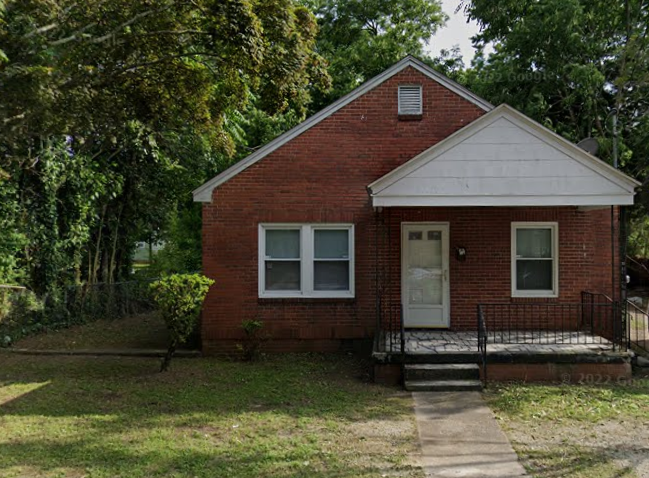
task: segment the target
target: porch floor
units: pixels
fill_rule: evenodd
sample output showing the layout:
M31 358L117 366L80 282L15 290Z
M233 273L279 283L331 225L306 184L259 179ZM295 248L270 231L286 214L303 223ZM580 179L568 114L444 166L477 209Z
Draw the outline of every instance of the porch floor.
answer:
M503 332L489 331L487 348L488 352L535 353L544 352L565 353L595 353L612 350L613 346L612 342L603 337L586 332L554 331L507 331ZM405 330L405 353L423 353L476 352L478 348L478 332L466 332L415 330ZM392 341L393 347L399 347L400 340L398 332ZM390 350L390 336L386 340L386 350ZM516 343L498 343L500 342L518 342Z

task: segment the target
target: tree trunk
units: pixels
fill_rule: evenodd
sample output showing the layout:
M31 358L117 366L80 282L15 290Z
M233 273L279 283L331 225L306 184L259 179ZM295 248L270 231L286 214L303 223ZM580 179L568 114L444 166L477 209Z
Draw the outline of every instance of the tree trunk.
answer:
M112 249L109 263L108 268L108 283L114 283L115 281L114 273L116 268L116 253L117 249L118 235L120 224L121 216L123 209L123 204L118 213L115 226L113 233Z
M166 354L163 359L161 366L160 372L163 372L168 370L172 357L175 352L176 348L176 341L172 341L168 349Z

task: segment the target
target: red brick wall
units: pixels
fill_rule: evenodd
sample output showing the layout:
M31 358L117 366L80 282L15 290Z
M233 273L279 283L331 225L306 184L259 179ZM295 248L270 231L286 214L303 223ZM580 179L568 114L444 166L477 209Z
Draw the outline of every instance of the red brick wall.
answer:
M489 364L487 371L489 381L560 382L565 384L586 383L604 383L613 382L622 383L632 378L632 368L630 363L577 363L572 364L562 363L540 363L528 364L524 363L510 364Z
M302 350L332 350L346 340L372 337L376 318L375 217L366 189L367 185L477 118L483 111L413 69L406 69L321 122L214 190L212 202L203 206L203 267L205 273L216 281L206 300L202 317L203 348L206 353L234 352L242 338L241 321L247 319L262 319L272 339L265 346L267 350L285 351ZM475 318L476 297L509 297L509 220L561 220L560 234L567 263L561 278L562 298L573 299L589 276L570 267L579 266L583 247L587 247L587 260L592 262L594 245L585 236L592 232L593 222L587 214L571 209L529 211L525 209L461 209L455 210L404 211L411 219L451 221L451 246L462 245L468 248L469 258L463 265L451 260L452 322L454 326L469 325ZM353 223L355 227L355 299L258 299L258 223ZM397 86L402 83L422 83L424 105L422 119L417 121L399 121L397 113ZM496 247L491 250L485 247L489 236ZM398 294L398 277L392 290Z
M391 300L393 304L401 304L400 271L401 222L449 222L449 240L450 244L449 275L451 303L451 330L474 330L476 326L476 308L478 303L580 303L582 290L611 294L611 248L610 209L582 211L575 207L542 207L530 208L512 207L452 208L386 208L382 214L390 235L389 241L383 240L381 257L391 258L380 266L387 271L390 295L385 301L384 311ZM559 262L559 298L511 298L511 226L512 222L558 222ZM577 306L566 306L562 309L532 308L517 310L533 316L528 326L522 325L523 317L515 317L513 326L521 329L543 326L573 325L581 312ZM456 247L464 247L467 252L465 262L460 262L455 258Z

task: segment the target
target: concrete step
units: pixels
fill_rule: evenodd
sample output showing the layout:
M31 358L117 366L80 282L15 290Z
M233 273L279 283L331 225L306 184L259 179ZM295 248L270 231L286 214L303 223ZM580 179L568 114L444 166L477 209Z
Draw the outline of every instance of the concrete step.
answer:
M457 391L478 391L482 390L482 383L478 380L405 380L405 389L409 391L434 391L438 392Z
M420 352L408 352L403 358L403 363L414 364L446 364L451 363L455 364L464 363L469 363L476 364L481 360L480 355L476 352L462 351L457 352L430 353ZM395 358L400 359L400 355L397 354Z
M404 372L406 381L411 380L478 380L480 376L479 368L477 364L461 363L448 363L446 364L413 364L405 365Z

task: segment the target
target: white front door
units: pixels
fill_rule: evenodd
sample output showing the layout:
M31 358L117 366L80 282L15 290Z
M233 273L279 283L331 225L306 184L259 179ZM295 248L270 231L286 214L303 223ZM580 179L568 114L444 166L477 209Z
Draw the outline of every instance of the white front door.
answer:
M403 223L402 228L402 301L405 327L414 328L447 328L450 324L450 305L448 272L449 252L448 238L449 234L449 224L415 223Z

